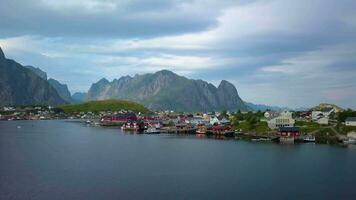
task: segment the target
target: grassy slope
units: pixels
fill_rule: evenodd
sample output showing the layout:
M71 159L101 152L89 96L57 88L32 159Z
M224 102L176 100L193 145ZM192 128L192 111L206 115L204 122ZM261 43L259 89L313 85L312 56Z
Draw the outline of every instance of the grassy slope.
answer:
M313 122L296 121L295 127L296 126L297 126L301 128L301 132L304 133L308 133L313 132L324 128L326 128L321 125L317 123Z
M74 104L66 105L59 107L62 108L66 113L81 112L92 112L109 111L130 110L136 112L146 113L150 112L148 109L141 105L137 103L131 101L119 100L105 100L101 101L92 101L79 104Z

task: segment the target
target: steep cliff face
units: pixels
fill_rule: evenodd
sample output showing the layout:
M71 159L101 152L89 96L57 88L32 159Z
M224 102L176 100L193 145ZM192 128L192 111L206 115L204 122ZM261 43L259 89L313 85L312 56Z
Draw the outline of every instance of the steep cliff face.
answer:
M39 68L38 68L31 66L23 66L28 69L29 69L35 73L40 77L45 80L47 80L47 73L43 71Z
M35 104L58 105L68 103L60 97L55 89L45 80L39 76L31 70L24 67L20 64L12 60L5 58L4 54L0 47L0 105L31 105Z
M211 84L201 80L194 80L185 78L167 70L163 70L152 74L137 75L133 77L127 76L116 79L111 82L105 79L102 79L98 82L92 85L88 93L87 100L120 99L126 99L135 101L143 104L152 109L171 109L179 111L208 111L231 110L248 110L244 103L238 95L236 88L230 83L226 81L223 81L218 88Z
M0 49L0 62L4 60L5 58L5 56L1 48Z
M48 79L49 84L54 88L55 88L57 92L61 98L68 102L73 102L72 97L71 99L71 94L69 90L67 85L65 84L63 84L58 81L54 79L50 78L51 79Z
M87 99L90 100L101 100L110 99L106 97L109 97L108 90L109 89L111 84L110 83L107 79L104 78L93 84L92 85L90 89L87 94Z
M225 80L223 80L218 87L217 93L220 104L221 105L226 107L226 109L231 108L238 105L245 105L241 98L239 96L237 90L234 85ZM246 110L247 107L245 106L244 110Z

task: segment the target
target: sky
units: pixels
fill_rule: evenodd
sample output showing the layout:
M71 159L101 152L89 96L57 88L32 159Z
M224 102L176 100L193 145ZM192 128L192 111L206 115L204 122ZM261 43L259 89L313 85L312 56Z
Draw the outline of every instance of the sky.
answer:
M22 64L38 67L47 72L48 76L67 84L72 92L87 91L91 84L104 77L110 80L126 75L150 73L163 69L167 69L189 78L202 79L217 85L223 79L232 82L236 87L242 99L249 102L289 107L293 108L314 106L322 102L334 103L346 108L356 108L356 0L187 0L88 0L84 1L74 0L0 0L0 46L8 58L14 59Z

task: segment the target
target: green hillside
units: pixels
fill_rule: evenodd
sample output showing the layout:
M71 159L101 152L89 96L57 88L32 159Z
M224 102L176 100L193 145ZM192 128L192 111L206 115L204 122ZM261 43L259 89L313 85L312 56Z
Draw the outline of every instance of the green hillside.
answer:
M150 112L147 108L142 105L139 104L131 101L119 100L104 100L102 101L93 101L77 104L64 105L59 108L63 109L65 113L82 112L92 112L109 111L130 110L136 112L146 113Z
M322 103L320 104L319 105L312 108L311 110L319 110L327 108L332 108L337 112L341 112L345 110L340 107L336 105L332 104L324 103Z

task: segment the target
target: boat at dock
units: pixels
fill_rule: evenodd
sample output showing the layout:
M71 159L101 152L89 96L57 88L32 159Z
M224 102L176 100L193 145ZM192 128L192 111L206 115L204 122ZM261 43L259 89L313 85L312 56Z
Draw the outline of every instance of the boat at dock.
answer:
M160 134L161 132L161 130L154 127L148 127L145 131L144 129L144 133L147 134Z
M127 122L121 126L121 130L126 131L135 131L139 132L143 131L148 128L147 127L144 122Z
M208 129L207 128L205 125L198 125L197 128L196 133L199 134L207 134Z
M315 143L316 139L315 140L315 136L307 135L309 136L304 137L303 140L304 142L309 143Z
M356 139L349 138L347 139L342 141L343 144L356 144Z
M185 134L196 134L196 132L197 128L193 126L186 124L178 124L174 126L164 127L161 128L162 132L168 133Z
M251 140L251 141L256 142L268 142L273 140L270 138L254 138L252 139Z

